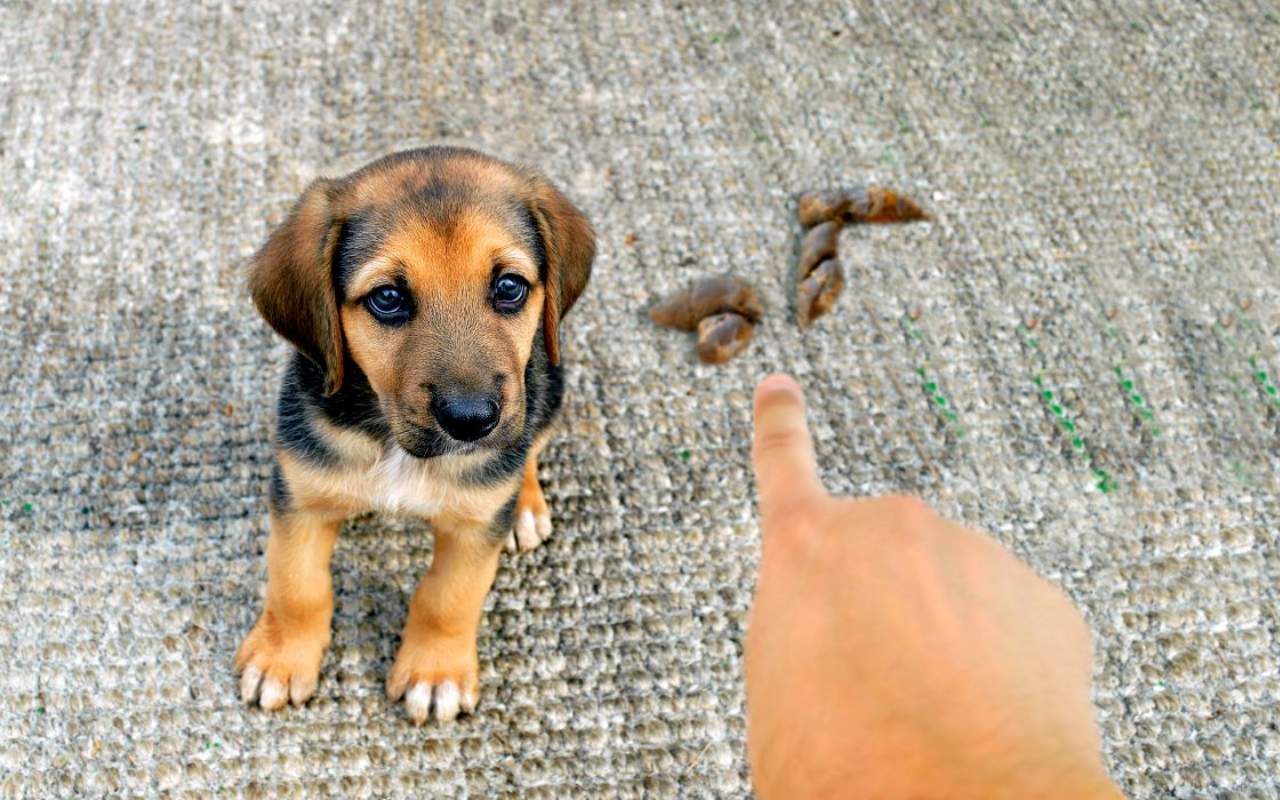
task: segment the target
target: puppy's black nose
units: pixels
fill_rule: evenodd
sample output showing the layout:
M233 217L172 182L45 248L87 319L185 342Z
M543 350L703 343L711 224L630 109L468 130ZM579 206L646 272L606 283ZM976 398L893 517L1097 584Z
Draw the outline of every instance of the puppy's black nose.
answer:
M485 436L495 428L500 418L500 406L494 397L484 394L465 393L449 394L436 393L432 399L432 411L441 428L452 438L465 442L475 441Z

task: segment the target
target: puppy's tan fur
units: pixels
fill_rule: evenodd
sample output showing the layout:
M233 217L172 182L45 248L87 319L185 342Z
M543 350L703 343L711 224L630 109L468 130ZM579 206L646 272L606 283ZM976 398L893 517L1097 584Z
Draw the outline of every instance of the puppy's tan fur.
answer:
M250 278L251 291L264 318L298 350L282 388L267 551L268 581L264 611L235 656L245 699L270 709L306 701L315 692L333 610L329 560L343 520L369 509L413 513L431 520L435 534L434 561L412 597L399 653L386 683L389 698L405 697L409 717L422 723L432 710L442 721L474 708L478 697L476 634L484 598L492 583L503 543L533 547L549 530L549 513L537 476L537 457L547 441L562 389L559 362L559 323L585 287L594 255L594 237L583 215L540 176L468 150L432 148L389 156L345 178L315 181L256 256ZM492 432L475 442L450 439L432 403L450 385L489 392L502 411ZM396 285L414 299L413 314L404 323L386 324L367 305L372 291ZM517 313L497 312L490 292L501 276L516 276L528 285L527 300Z

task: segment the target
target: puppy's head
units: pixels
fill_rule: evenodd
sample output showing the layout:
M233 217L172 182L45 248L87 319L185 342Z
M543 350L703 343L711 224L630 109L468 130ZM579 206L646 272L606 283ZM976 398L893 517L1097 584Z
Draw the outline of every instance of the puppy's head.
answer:
M288 217L255 256L249 283L256 305L269 324L324 371L327 395L337 393L344 383L344 363L349 358L365 375L398 443L414 456L427 457L482 447L503 448L519 438L525 425L525 374L530 358L541 358L541 345L552 365L559 362L559 323L586 286L594 254L594 235L584 216L542 177L470 150L431 148L394 154L341 179L318 179L309 186Z

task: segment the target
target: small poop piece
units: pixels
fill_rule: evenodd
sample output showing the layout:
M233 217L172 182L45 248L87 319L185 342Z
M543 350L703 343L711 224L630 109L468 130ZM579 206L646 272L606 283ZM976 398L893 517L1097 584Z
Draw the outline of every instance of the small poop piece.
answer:
M803 195L799 200L798 215L802 226L809 227L828 221L837 221L845 223L901 223L929 219L928 215L911 199L885 187L869 186L842 190L814 192Z
M809 227L828 221L838 221L849 207L850 201L850 192L843 190L809 192L799 199L798 215L802 226Z
M708 364L721 364L729 360L745 349L751 338L753 331L752 323L737 313L730 312L711 315L701 320L697 327L698 332L697 353L701 361Z
M731 359L746 348L752 336L754 323L758 322L763 313L763 307L754 288L744 281L731 275L722 275L705 278L696 282L684 290L660 301L649 309L649 316L657 324L685 331L698 331L696 351L700 360L708 364L721 364Z
M818 318L828 313L835 304L844 287L844 275L840 262L833 258L824 261L820 264L799 283L796 304L798 321L801 327L806 327Z
M797 319L801 327L806 327L833 308L844 286L843 268L837 259L838 239L842 226L841 217L817 223L804 236L797 265L797 290L796 301Z
M709 316L732 312L752 324L758 322L763 313L763 307L754 288L740 279L730 275L722 275L702 279L686 289L663 300L650 308L649 315L655 323L684 331L693 331L699 329L699 323Z
M838 239L842 224L838 221L827 221L816 225L806 233L802 241L797 267L797 276L801 280L808 276L821 262L836 257L838 246Z
M901 223L928 219L928 215L912 200L887 188L873 186L867 188L864 194L853 198L847 213L849 221L871 223Z

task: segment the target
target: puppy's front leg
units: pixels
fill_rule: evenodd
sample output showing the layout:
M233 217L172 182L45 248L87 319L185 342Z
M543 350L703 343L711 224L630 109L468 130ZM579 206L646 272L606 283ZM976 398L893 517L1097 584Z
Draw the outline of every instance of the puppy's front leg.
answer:
M485 525L467 521L437 519L432 565L418 586L411 601L399 652L387 680L387 695L393 702L404 696L407 713L416 724L423 724L434 706L437 721L453 720L460 711L473 712L479 693L476 636L485 597L495 578L501 544Z
M257 699L262 708L273 710L282 707L287 700L298 706L311 697L317 685L320 664L329 641L333 602L330 571L330 558L343 517L301 511L271 512L267 549L268 579L266 605L258 621L240 646L235 659L236 668L242 672L241 690L244 701L250 703Z

